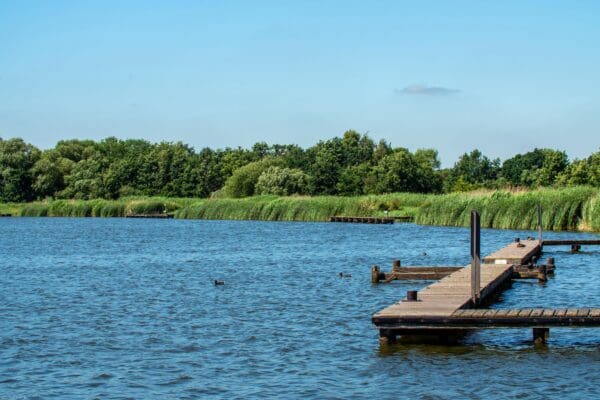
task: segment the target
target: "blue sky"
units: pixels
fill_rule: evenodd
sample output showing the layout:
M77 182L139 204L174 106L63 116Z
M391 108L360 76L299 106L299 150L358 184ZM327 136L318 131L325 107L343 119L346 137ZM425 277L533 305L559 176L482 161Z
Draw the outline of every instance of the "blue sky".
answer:
M0 137L18 136L45 149L53 146L59 139L116 137L187 142L195 147L249 146L256 141L309 145L353 129L411 149L430 147L438 149L444 165L451 165L461 153L479 147L487 156L505 158L540 146L565 149L571 158L583 157L600 147L600 2L590 1L417 1L173 1L5 1L0 1Z

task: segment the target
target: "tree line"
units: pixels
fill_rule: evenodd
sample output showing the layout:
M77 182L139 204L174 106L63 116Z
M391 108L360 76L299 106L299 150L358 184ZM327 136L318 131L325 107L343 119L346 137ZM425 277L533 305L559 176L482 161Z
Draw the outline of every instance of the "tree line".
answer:
M394 147L384 140L376 142L367 135L350 130L338 137L323 141L305 149L295 145L272 145L262 142L256 143L250 149L238 148L212 149L207 147L197 151L182 142L151 143L144 140L122 140L112 137L100 141L84 140L62 140L53 149L41 150L19 138L0 140L0 200L4 202L18 202L52 198L81 199L103 198L108 199L137 195L179 197L243 197L262 194L289 195L299 194L320 195L354 195L399 192L436 193L473 190L480 188L494 188L587 185L600 187L600 150L583 159L570 161L564 151L540 149L517 155L502 162L498 159L490 159L477 150L462 154L452 168L441 168L437 150L421 149L412 152L402 147Z

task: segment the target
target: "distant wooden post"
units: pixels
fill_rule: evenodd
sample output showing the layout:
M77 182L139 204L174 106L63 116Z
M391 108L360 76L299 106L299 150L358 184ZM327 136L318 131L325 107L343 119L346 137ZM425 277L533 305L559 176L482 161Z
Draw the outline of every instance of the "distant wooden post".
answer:
M480 242L480 216L478 212L472 210L471 215L470 231L471 257L471 293L472 301L476 306L479 302L480 296L480 273L481 265Z
M379 281L379 268L377 265L373 265L371 271L371 277L372 283L377 284Z
M538 204L538 238L540 247L541 247L543 242L543 238L542 217L542 208L541 204Z
M546 344L549 337L549 329L547 328L533 328L533 335L534 343L538 345Z

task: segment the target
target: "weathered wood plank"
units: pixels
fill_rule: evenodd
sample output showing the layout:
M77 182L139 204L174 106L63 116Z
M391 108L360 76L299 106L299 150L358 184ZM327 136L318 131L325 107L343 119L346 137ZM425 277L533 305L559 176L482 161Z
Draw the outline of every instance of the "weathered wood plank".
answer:
M564 240L543 240L542 245L543 246L549 246L570 245L600 245L600 240L593 240L595 239L587 240L577 240L568 239Z
M578 317L587 317L589 315L590 311L590 309L588 308L580 308L582 309L578 309L577 316Z
M597 318L600 317L600 308L591 308L589 313L588 315L589 317L593 317Z
M521 309L518 314L518 317L529 317L533 310L534 309L528 308L524 309Z
M539 317L543 315L544 309L539 309L539 308L537 309L532 309L532 310L529 316L532 317Z
M556 309L554 315L556 317L564 317L566 315L567 311L567 309Z
M499 318L503 318L508 317L508 315L511 310L503 309L498 309L496 314L495 317Z
M484 263L495 264L525 264L533 257L539 254L541 249L538 241L534 240L523 240L518 243L514 242L495 252L483 258Z
M544 317L550 317L554 316L555 312L555 310L553 309L544 309L542 315Z
M493 309L491 310L487 310L484 315L484 317L494 317L498 312L498 310L497 309Z
M493 317L487 313L495 310L479 309L464 309L455 311L451 316L425 316L405 317L400 320L389 319L378 321L387 329L409 331L413 329L424 330L432 330L496 328L537 327L541 328L574 326L583 327L600 327L600 309L579 308L581 309L563 309L558 313L553 309L513 309L499 310ZM578 317L570 317L565 314L583 315ZM534 312L543 316L531 317ZM552 315L544 317L543 314ZM528 312L530 316L525 316ZM543 311L551 311L546 313Z
M567 309L567 311L565 315L567 317L576 317L579 311L580 310L576 309L570 308L571 309Z

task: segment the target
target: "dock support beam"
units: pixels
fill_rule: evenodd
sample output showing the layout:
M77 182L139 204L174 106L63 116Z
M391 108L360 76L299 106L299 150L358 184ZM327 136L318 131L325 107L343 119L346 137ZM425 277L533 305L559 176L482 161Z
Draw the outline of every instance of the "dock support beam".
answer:
M533 328L533 337L534 343L539 345L544 344L546 344L549 337L549 328Z
M380 345L386 345L395 344L397 341L397 335L394 333L386 329L380 329L379 334L379 339Z
M471 232L471 239L470 237L471 245L471 298L474 305L478 305L480 298L480 282L481 284L480 275L481 264L480 243L480 216L478 212L472 210L471 215L471 222L470 226Z

